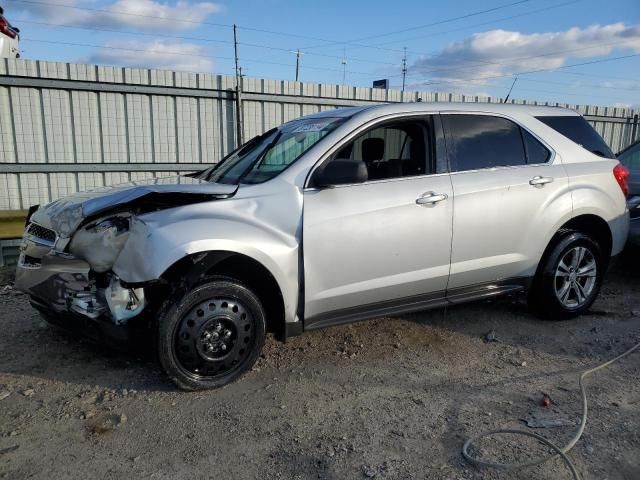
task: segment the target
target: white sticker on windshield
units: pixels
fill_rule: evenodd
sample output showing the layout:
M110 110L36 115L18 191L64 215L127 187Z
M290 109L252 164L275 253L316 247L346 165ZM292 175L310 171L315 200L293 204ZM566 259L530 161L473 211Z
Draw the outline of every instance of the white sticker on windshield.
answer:
M317 132L322 130L326 127L329 122L324 122L322 123L305 123L299 126L292 130L292 133Z

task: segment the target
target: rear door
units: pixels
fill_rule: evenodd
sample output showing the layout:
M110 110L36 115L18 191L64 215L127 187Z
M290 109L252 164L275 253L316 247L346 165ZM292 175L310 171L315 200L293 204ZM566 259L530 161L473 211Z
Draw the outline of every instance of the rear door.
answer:
M354 158L363 160L369 169L368 182L320 189L309 188L304 191L303 234L305 300L305 328L356 318L359 312L383 311L404 304L427 303L444 297L449 271L452 218L452 189L448 172L437 172L435 153L435 136L433 123L430 118L416 117L383 123L372 127L344 145L332 158Z
M557 162L552 150L530 132L510 119L490 114L442 114L454 195L453 233L451 274L449 284L449 296L464 295L468 290L492 288L494 283L514 280L518 281L533 276L540 258L548 240L549 224L555 217L549 209L556 206L552 201L568 188L567 176L562 165ZM571 211L571 205L566 205L567 211Z

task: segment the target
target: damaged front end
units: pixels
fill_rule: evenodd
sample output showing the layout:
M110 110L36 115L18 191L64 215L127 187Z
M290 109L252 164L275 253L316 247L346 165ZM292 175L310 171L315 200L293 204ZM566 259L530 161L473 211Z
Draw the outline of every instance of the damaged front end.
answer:
M52 230L30 221L26 228L16 273L16 287L30 295L32 305L44 314L48 320L65 327L86 327L112 338L129 339L123 332L113 333L113 327L126 325L130 320L140 315L146 307L147 301L144 287L129 288L110 269L127 240L129 225L133 218L130 213L98 220L83 226L70 238L62 237Z
M132 229L139 223L145 223L139 217L145 213L197 202L208 201L231 195L233 191L227 185L215 192L214 185L202 185L197 181L186 179L185 184L173 183L130 184L67 197L32 211L27 221L16 274L16 287L30 296L31 302L49 321L67 327L88 327L102 337L130 340L129 335L121 331L124 326L143 316L149 305L149 288L154 283L129 285L111 270L129 238ZM139 255L144 259L145 252L140 250Z

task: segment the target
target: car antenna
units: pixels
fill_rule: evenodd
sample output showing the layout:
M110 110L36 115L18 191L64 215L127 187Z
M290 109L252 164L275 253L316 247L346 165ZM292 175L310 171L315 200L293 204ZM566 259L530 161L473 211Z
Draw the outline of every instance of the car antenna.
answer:
M516 75L507 95L503 101L502 103L506 103L509 98L514 87L518 79L518 78Z

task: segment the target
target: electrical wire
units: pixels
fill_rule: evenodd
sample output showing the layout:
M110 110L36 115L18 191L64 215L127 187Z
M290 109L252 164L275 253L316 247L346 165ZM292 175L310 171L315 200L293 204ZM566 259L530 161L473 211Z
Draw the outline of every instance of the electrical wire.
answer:
M129 35L157 37L154 33L134 31L109 29L100 27L87 27L66 25L23 19L18 19L17 22L48 26L57 28L78 29L90 31L99 31ZM230 45L234 43L231 41L201 37L171 35L163 34L163 37L191 41L198 41L216 43L220 43ZM243 42L238 42L238 45L277 51L288 53L295 53L290 49ZM364 59L356 57L346 57L351 62L356 62L377 64L393 66L398 66L399 64L395 62L388 62ZM609 80L624 80L628 82L629 78L604 76L592 74L573 72L558 72L560 73L606 79ZM343 60L345 56L332 55L315 52L303 52L301 49L301 54ZM582 85L586 87L628 90L636 90L636 88L628 88L598 85ZM347 73L362 75L364 72L358 72L348 71ZM545 83L554 83L566 85L571 85L566 83L548 81ZM231 57L224 57L216 56L216 58L231 60ZM499 64L496 62L483 62L483 64ZM295 66L292 64L281 64L284 66ZM421 73L427 73L442 70L432 70L430 71ZM75 46L92 46L88 45L80 44ZM110 48L107 46L102 46L98 48ZM555 54L568 52L565 51L561 52L555 52ZM437 55L431 54L426 55L432 57ZM411 74L408 76L419 76L416 74ZM370 72L370 75L375 75L375 72ZM574 0L570 3L583 0ZM30 39L33 41L39 41L41 40ZM519 57L522 58L533 58L531 57ZM30 40L26 38L22 40ZM398 77L402 75L397 74Z
M594 88L612 90L630 91L640 93L640 82L637 87L618 87L610 85L579 84L579 87L584 88ZM577 85L569 83L548 80L525 78L520 78L518 81L558 85L571 87L575 87ZM493 84L486 82L476 82L472 79L468 80L463 80L453 79L448 81L452 83L461 83L479 86L487 85L494 86L504 86L502 85ZM544 91L547 93L558 93L556 92ZM564 92L562 94L572 95L572 94ZM505 79L512 78L510 77L505 77ZM519 74L515 74L512 76L516 76ZM578 96L582 94L574 94ZM537 90L531 90L532 92Z
M47 6L51 6L102 13L107 13L113 15L122 15L143 18L147 18L173 22L197 24L198 25L205 25L218 27L233 28L233 25L180 18L173 17L169 18L164 16L143 14L128 12L104 9L88 7L83 7L68 4L35 0L8 0L9 2L18 3L23 3Z
M101 49L109 49L121 51L128 51L150 53L172 54L177 55L209 59L210 56L199 54L193 54L174 51L137 49L129 47L122 47L58 41L39 39L23 38L24 41L52 44L67 46L89 47ZM516 75L523 75L548 71L552 71L558 68L570 68L589 64L598 63L640 56L640 54L634 54L625 56L604 59L548 69L542 69L514 74L509 74L492 76L480 77L475 78L474 81L488 80L506 78L512 78ZM276 65L294 68L296 64L292 64L255 59L248 59L246 58L242 61L253 63ZM421 86L427 86L452 83L466 83L462 80L450 79L448 80L423 82ZM305 65L306 69L343 73L342 69ZM353 75L372 76L373 72L346 71L346 73ZM520 89L522 90L535 91L553 94L557 94L559 92L528 89ZM231 57L217 56L215 58L226 60L235 60ZM474 83L469 81L468 84L479 86L483 84ZM564 93L568 95L576 95L578 94ZM397 77L400 75L393 75L390 77Z
M509 470L513 470L531 467L543 464L559 456L571 471L574 480L580 480L580 476L576 468L567 455L569 451L573 449L583 434L586 426L588 414L588 404L584 380L590 375L605 368L629 355L640 348L640 342L621 354L601 364L582 372L579 377L579 385L582 402L582 415L580 424L576 432L566 445L560 447L539 434L517 429L499 429L481 433L468 439L462 447L462 456L470 463L477 466ZM502 463L480 460L469 452L470 447L480 439L494 436L500 434L508 434L532 437L555 451L554 455L542 457L524 462L512 463Z
M158 33L124 30L105 28L98 26L87 27L85 26L58 24L19 18L14 20L16 24L23 23L47 26L57 28L76 29L121 34L125 35L158 37ZM229 40L216 39L201 37L171 35L164 32L162 34L162 38L169 38L182 40L218 43L233 45L233 41Z
M127 47L122 47L110 45L101 45L82 43L56 41L52 40L37 39L26 37L22 41L68 46L87 47L109 50L128 51L149 53L170 54L176 55L210 59L212 57L207 55L164 50L152 50ZM296 64L292 64L263 60L259 59L243 58L244 63L245 62L284 66L293 68ZM343 69L305 65L305 68L315 70L343 73ZM347 74L357 75L372 76L372 72L346 71ZM230 60L236 60L232 57L216 56L217 59Z
M374 44L374 46L382 46L396 43L407 42L440 35L443 35L454 32L467 30L482 26L490 25L504 21L522 17L562 7L584 1L582 0L571 0L563 3L557 4L546 7L521 13L488 21L468 25L452 29L442 31L434 32L428 34L380 43Z
M162 20L167 20L167 17L141 14L103 9L78 6L52 2L47 2L39 0L8 0L17 3L23 3L54 6L119 15L125 15ZM122 31L98 27L87 27L51 24L46 22L42 22L20 19L26 23L31 23L66 28L75 28L133 35L153 36L153 33L142 32ZM410 30L448 22L455 20L485 13L521 3L525 3L530 0L521 0L517 2L497 7L443 20L422 26L414 27L404 30ZM313 37L257 28L240 26L239 28L245 30L305 38L311 38L326 42L331 42L330 40ZM232 41L189 36L166 35L162 34L166 37L192 41L215 42L230 45L234 43ZM348 57L347 60L357 62L368 63L385 64L391 66L396 66L400 63L394 62L386 62L359 58L357 57ZM256 48L262 48L272 50L291 52L291 49L275 47L250 43L241 42L238 44ZM233 25L183 19L176 19L179 21L198 24L233 28ZM310 52L300 49L301 53L343 60L345 56L322 54L314 52ZM583 0L572 0L572 1L546 8L523 13L516 16L521 16L566 5ZM421 56L425 58L435 57L439 54L433 53L425 53L407 50L407 53ZM379 48L374 45L368 45L356 44L352 42L335 42L370 48ZM500 62L476 61L476 65L500 65ZM401 54L404 50L382 48L382 50L386 50ZM421 73L430 73L438 71L449 71L454 69L439 69ZM346 72L354 74L361 75L366 74L363 72ZM466 67L459 67L459 69L465 69L473 67L471 65ZM537 55L523 58L537 58ZM375 75L375 72L371 72L370 75ZM401 76L401 73L394 76ZM171 20L176 20L173 16ZM307 64L305 68L310 68Z
M203 25L227 28L233 29L233 25L227 24L193 20L173 17L169 18L161 16L120 11L87 7L47 1L37 0L8 0L9 2L18 3L22 3L57 7L118 15L131 16L141 18L146 18L167 21L169 20L181 23L188 23L196 25ZM338 42L334 40L315 36L296 34L284 32L261 28L238 25L238 29L274 35L318 41L323 42L323 46L336 43L358 47L397 53L403 53L404 49L391 48L373 45L369 45L358 43L352 41ZM506 6L509 6L530 1L531 0L521 0ZM443 20L435 23L446 23L457 18ZM420 52L408 51L408 53L419 55L424 55ZM498 9L507 7L505 6L495 8ZM414 28L424 28L424 26Z
M348 45L354 42L379 38L417 30L434 26L452 22L463 19L488 13L528 2L531 0L519 0L514 2L490 8L440 20L426 24L407 28L390 32L362 37L349 41L334 41L328 44L305 47L306 49L324 47L334 45Z
M500 66L509 65L503 61L508 59L510 62L522 60L527 60L546 57L595 49L599 49L606 46L614 46L628 44L628 40L615 41L617 42L602 43L595 45L570 49L553 51L540 54L516 57L505 57L502 62L484 61L478 61L474 64L458 67L450 67L428 70L423 70L418 73L422 76L426 74L433 73L467 70L469 70L482 67L486 65L493 65ZM463 56L460 60L464 60Z
M572 64L565 65L557 67L538 69L534 70L517 72L512 74L497 75L481 77L475 77L474 80L479 80L514 77L516 74L517 76L542 72L554 71L559 69L563 69L595 64L602 63L624 59L639 57L640 54L631 54L627 55L596 60ZM433 82L429 81L421 84L426 86L445 83L448 83L452 80L442 80Z
M157 37L156 33L145 32L104 28L99 26L87 27L82 26L58 24L19 18L15 20L16 24L22 23L47 26L57 28L75 29L91 31L95 31L127 35L138 36ZM195 41L233 45L234 42L229 40L215 39L205 37L174 35L163 33L161 37L190 41ZM243 46L284 52L289 53L296 53L291 49L244 42L238 42L238 46ZM397 62L387 62L376 60L372 60L355 57L348 57L349 61L393 66L397 65ZM330 58L342 60L343 56L332 55L315 52L300 52L304 54L312 56Z

